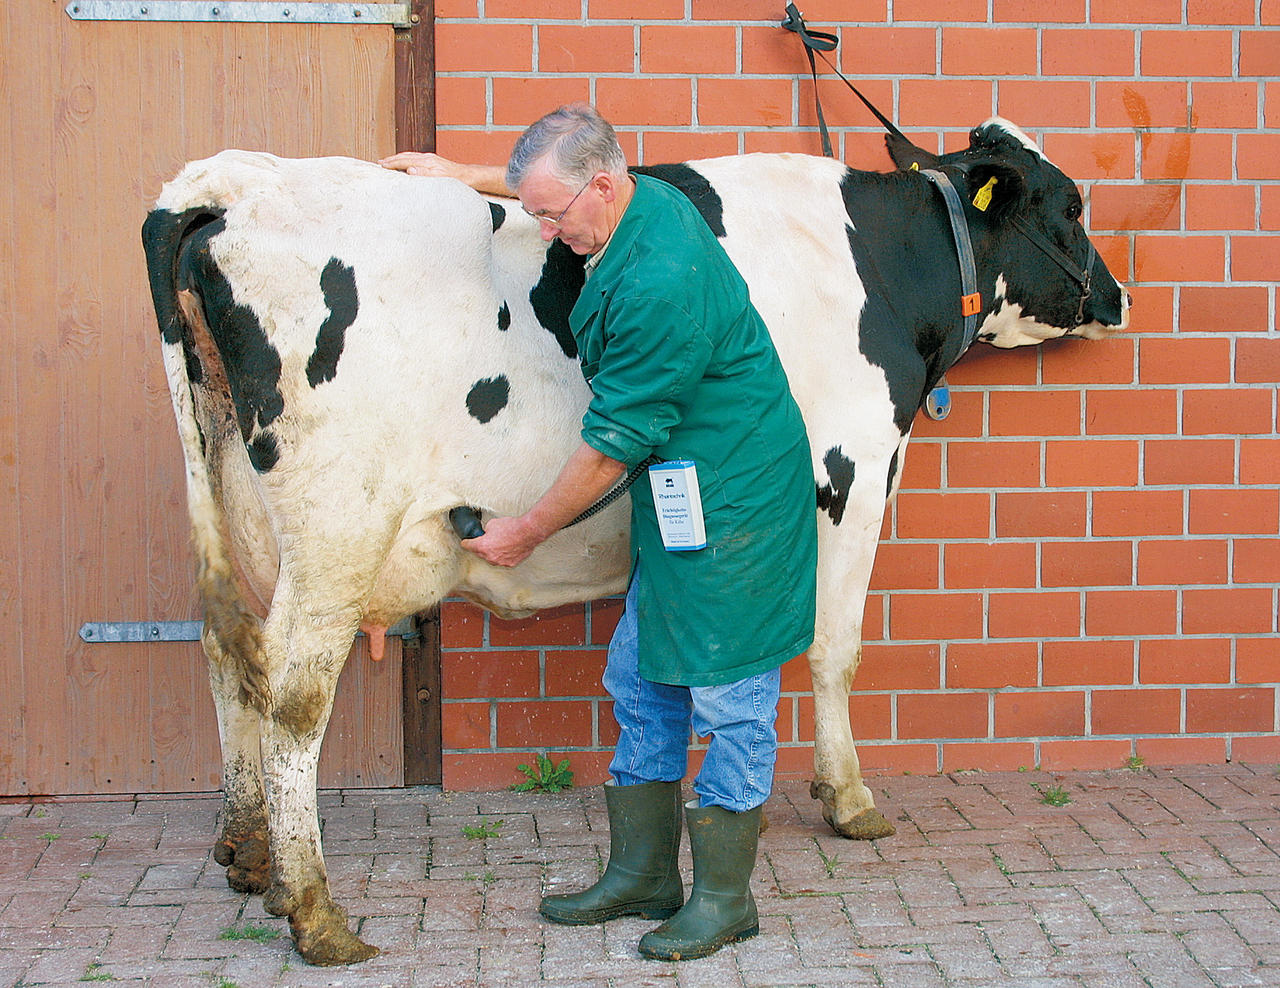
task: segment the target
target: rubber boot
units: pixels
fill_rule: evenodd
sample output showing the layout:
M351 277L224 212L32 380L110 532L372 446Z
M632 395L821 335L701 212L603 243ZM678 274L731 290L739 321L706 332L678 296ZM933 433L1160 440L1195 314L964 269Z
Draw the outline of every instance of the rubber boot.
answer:
M569 925L593 924L629 914L651 919L665 919L678 911L684 900L677 858L681 835L681 805L680 782L648 782L629 786L608 785L604 786L610 829L610 854L606 869L596 884L581 892L544 896L538 912L551 921Z
M761 807L739 813L719 807L702 808L686 805L686 817L693 859L694 883L688 901L675 916L640 939L640 954L653 959L682 960L706 957L727 943L748 939L758 933L758 913L749 885L757 854Z

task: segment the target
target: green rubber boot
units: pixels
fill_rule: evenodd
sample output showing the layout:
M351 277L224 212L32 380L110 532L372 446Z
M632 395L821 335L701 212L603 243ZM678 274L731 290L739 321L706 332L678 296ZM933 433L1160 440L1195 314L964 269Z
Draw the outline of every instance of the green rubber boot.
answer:
M757 854L761 807L739 813L719 807L702 808L686 805L685 811L693 858L694 882L688 901L675 916L641 938L638 950L646 957L665 960L687 960L710 955L727 943L748 939L758 933L758 913L749 885Z
M595 924L627 914L662 920L678 912L684 900L677 858L681 835L681 806L680 781L643 783L629 786L604 786L610 829L610 855L604 874L592 887L580 892L544 896L538 912L553 922L570 925Z

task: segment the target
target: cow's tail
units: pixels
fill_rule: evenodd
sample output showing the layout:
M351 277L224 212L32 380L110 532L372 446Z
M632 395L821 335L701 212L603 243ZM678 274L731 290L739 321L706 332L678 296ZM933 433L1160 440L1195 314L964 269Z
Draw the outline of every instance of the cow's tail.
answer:
M211 335L197 286L183 283L179 276L184 248L192 233L221 217L221 209L196 208L177 213L157 208L149 214L141 229L150 285L162 340L164 362L185 460L188 507L197 562L197 586L204 608L204 637L210 662L231 662L240 681L242 701L265 713L271 705L270 687L261 656L261 620L250 607L233 556L220 485L227 436L216 434L235 430L230 391Z

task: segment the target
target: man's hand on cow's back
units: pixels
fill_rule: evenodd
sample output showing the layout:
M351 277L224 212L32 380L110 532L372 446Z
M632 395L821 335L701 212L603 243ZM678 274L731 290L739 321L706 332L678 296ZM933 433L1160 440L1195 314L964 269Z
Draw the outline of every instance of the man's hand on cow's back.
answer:
M478 538L461 540L461 546L490 563L511 568L526 559L545 538L522 518L497 517L487 520L484 535Z
M378 164L388 169L402 171L415 176L454 178L483 193L512 197L513 193L507 186L505 180L505 168L501 166L459 163L431 152L402 151L379 160Z

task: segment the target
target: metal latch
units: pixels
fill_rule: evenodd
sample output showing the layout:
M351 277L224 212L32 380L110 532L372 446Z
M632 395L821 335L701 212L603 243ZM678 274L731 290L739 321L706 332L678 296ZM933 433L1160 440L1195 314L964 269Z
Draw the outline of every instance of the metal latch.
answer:
M73 0L64 8L68 16L77 20L272 23L361 24L388 24L398 28L411 28L416 21L407 2L250 2L246 0Z
M159 621L155 622L87 622L80 627L79 636L83 641L91 643L115 643L199 641L203 628L203 621ZM414 638L419 634L411 619L405 619L388 629L386 637Z

